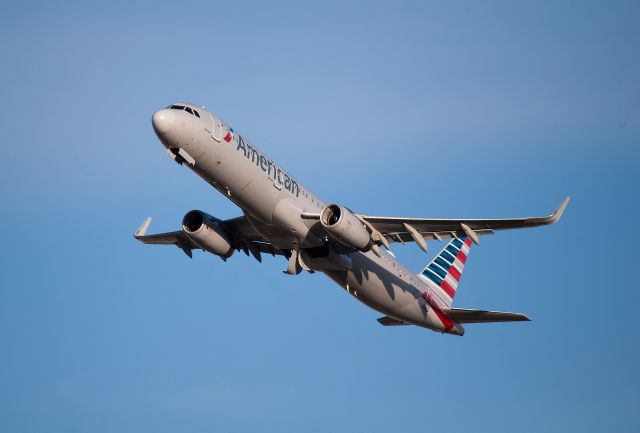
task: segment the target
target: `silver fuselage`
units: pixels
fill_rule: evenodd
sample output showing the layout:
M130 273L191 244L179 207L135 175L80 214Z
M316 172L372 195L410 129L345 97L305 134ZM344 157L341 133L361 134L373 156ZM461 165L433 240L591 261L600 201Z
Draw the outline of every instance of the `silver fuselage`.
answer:
M178 149L186 158L180 160L188 167L242 209L254 228L264 239L280 249L305 248L320 246L327 241L325 232L319 226L319 222L301 218L302 212L319 212L327 204L291 176L263 152L238 133L230 132L231 128L207 110L191 104L179 103L198 111L200 118L185 111L165 109L155 113L153 119L154 130L165 147L174 154ZM359 301L384 314L402 321L445 333L445 327L421 296L426 288L424 283L412 272L404 266L387 249L381 248L379 257L371 251L350 253L351 265L350 270L338 271L322 271ZM463 328L456 326L446 332L457 334L463 334Z

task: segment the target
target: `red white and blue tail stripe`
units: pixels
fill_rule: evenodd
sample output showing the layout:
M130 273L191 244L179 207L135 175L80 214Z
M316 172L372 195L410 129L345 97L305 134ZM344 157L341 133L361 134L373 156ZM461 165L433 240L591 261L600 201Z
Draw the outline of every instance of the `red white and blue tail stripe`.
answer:
M451 306L458 286L471 245L471 240L466 237L452 239L445 247L418 275L429 288L430 295L437 300L437 303L447 308Z

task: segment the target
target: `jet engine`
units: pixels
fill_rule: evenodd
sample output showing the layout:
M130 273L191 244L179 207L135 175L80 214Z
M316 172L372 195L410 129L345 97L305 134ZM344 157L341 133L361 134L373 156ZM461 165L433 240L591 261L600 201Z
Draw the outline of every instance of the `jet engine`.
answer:
M322 226L329 234L333 238L341 244L347 247L358 250L365 251L369 250L372 245L372 241L370 232L361 220L349 210L338 204L331 204L323 208L320 215L320 221Z
M183 230L186 236L199 247L206 251L219 256L225 259L231 256L234 251L228 236L217 220L213 217L199 210L192 210L185 215L183 219Z

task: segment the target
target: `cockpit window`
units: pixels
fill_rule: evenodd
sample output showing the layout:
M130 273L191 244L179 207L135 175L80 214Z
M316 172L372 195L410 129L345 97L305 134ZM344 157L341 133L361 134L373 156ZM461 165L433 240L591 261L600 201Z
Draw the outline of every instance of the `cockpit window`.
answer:
M180 105L171 105L167 108L178 110L182 110L187 111L187 112L200 118L200 116L198 112L196 110L189 107L184 106Z

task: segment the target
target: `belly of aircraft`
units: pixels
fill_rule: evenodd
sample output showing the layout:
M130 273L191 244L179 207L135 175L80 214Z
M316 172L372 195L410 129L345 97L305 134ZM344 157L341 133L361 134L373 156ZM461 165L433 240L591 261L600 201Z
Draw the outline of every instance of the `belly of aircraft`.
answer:
M373 253L352 253L352 269L348 271L329 271L323 272L359 301L382 314L419 326L439 331L444 331L443 325L431 311L425 307L420 291L398 276L393 268L389 269L385 266L381 262Z
M247 159L246 154L237 151L234 143L230 147L213 141L209 136L204 136L188 145L194 154L195 163L190 167L213 185L244 210L246 216L256 231L267 241L284 250L299 246L306 248L322 245L323 241L311 231L299 217L301 209L305 207L282 186L277 187L270 176ZM420 291L406 280L406 270L395 267L390 263L370 252L358 252L351 254L352 264L350 271L325 271L327 275L339 284L358 300L381 313L412 324L438 330L441 324L424 305Z

